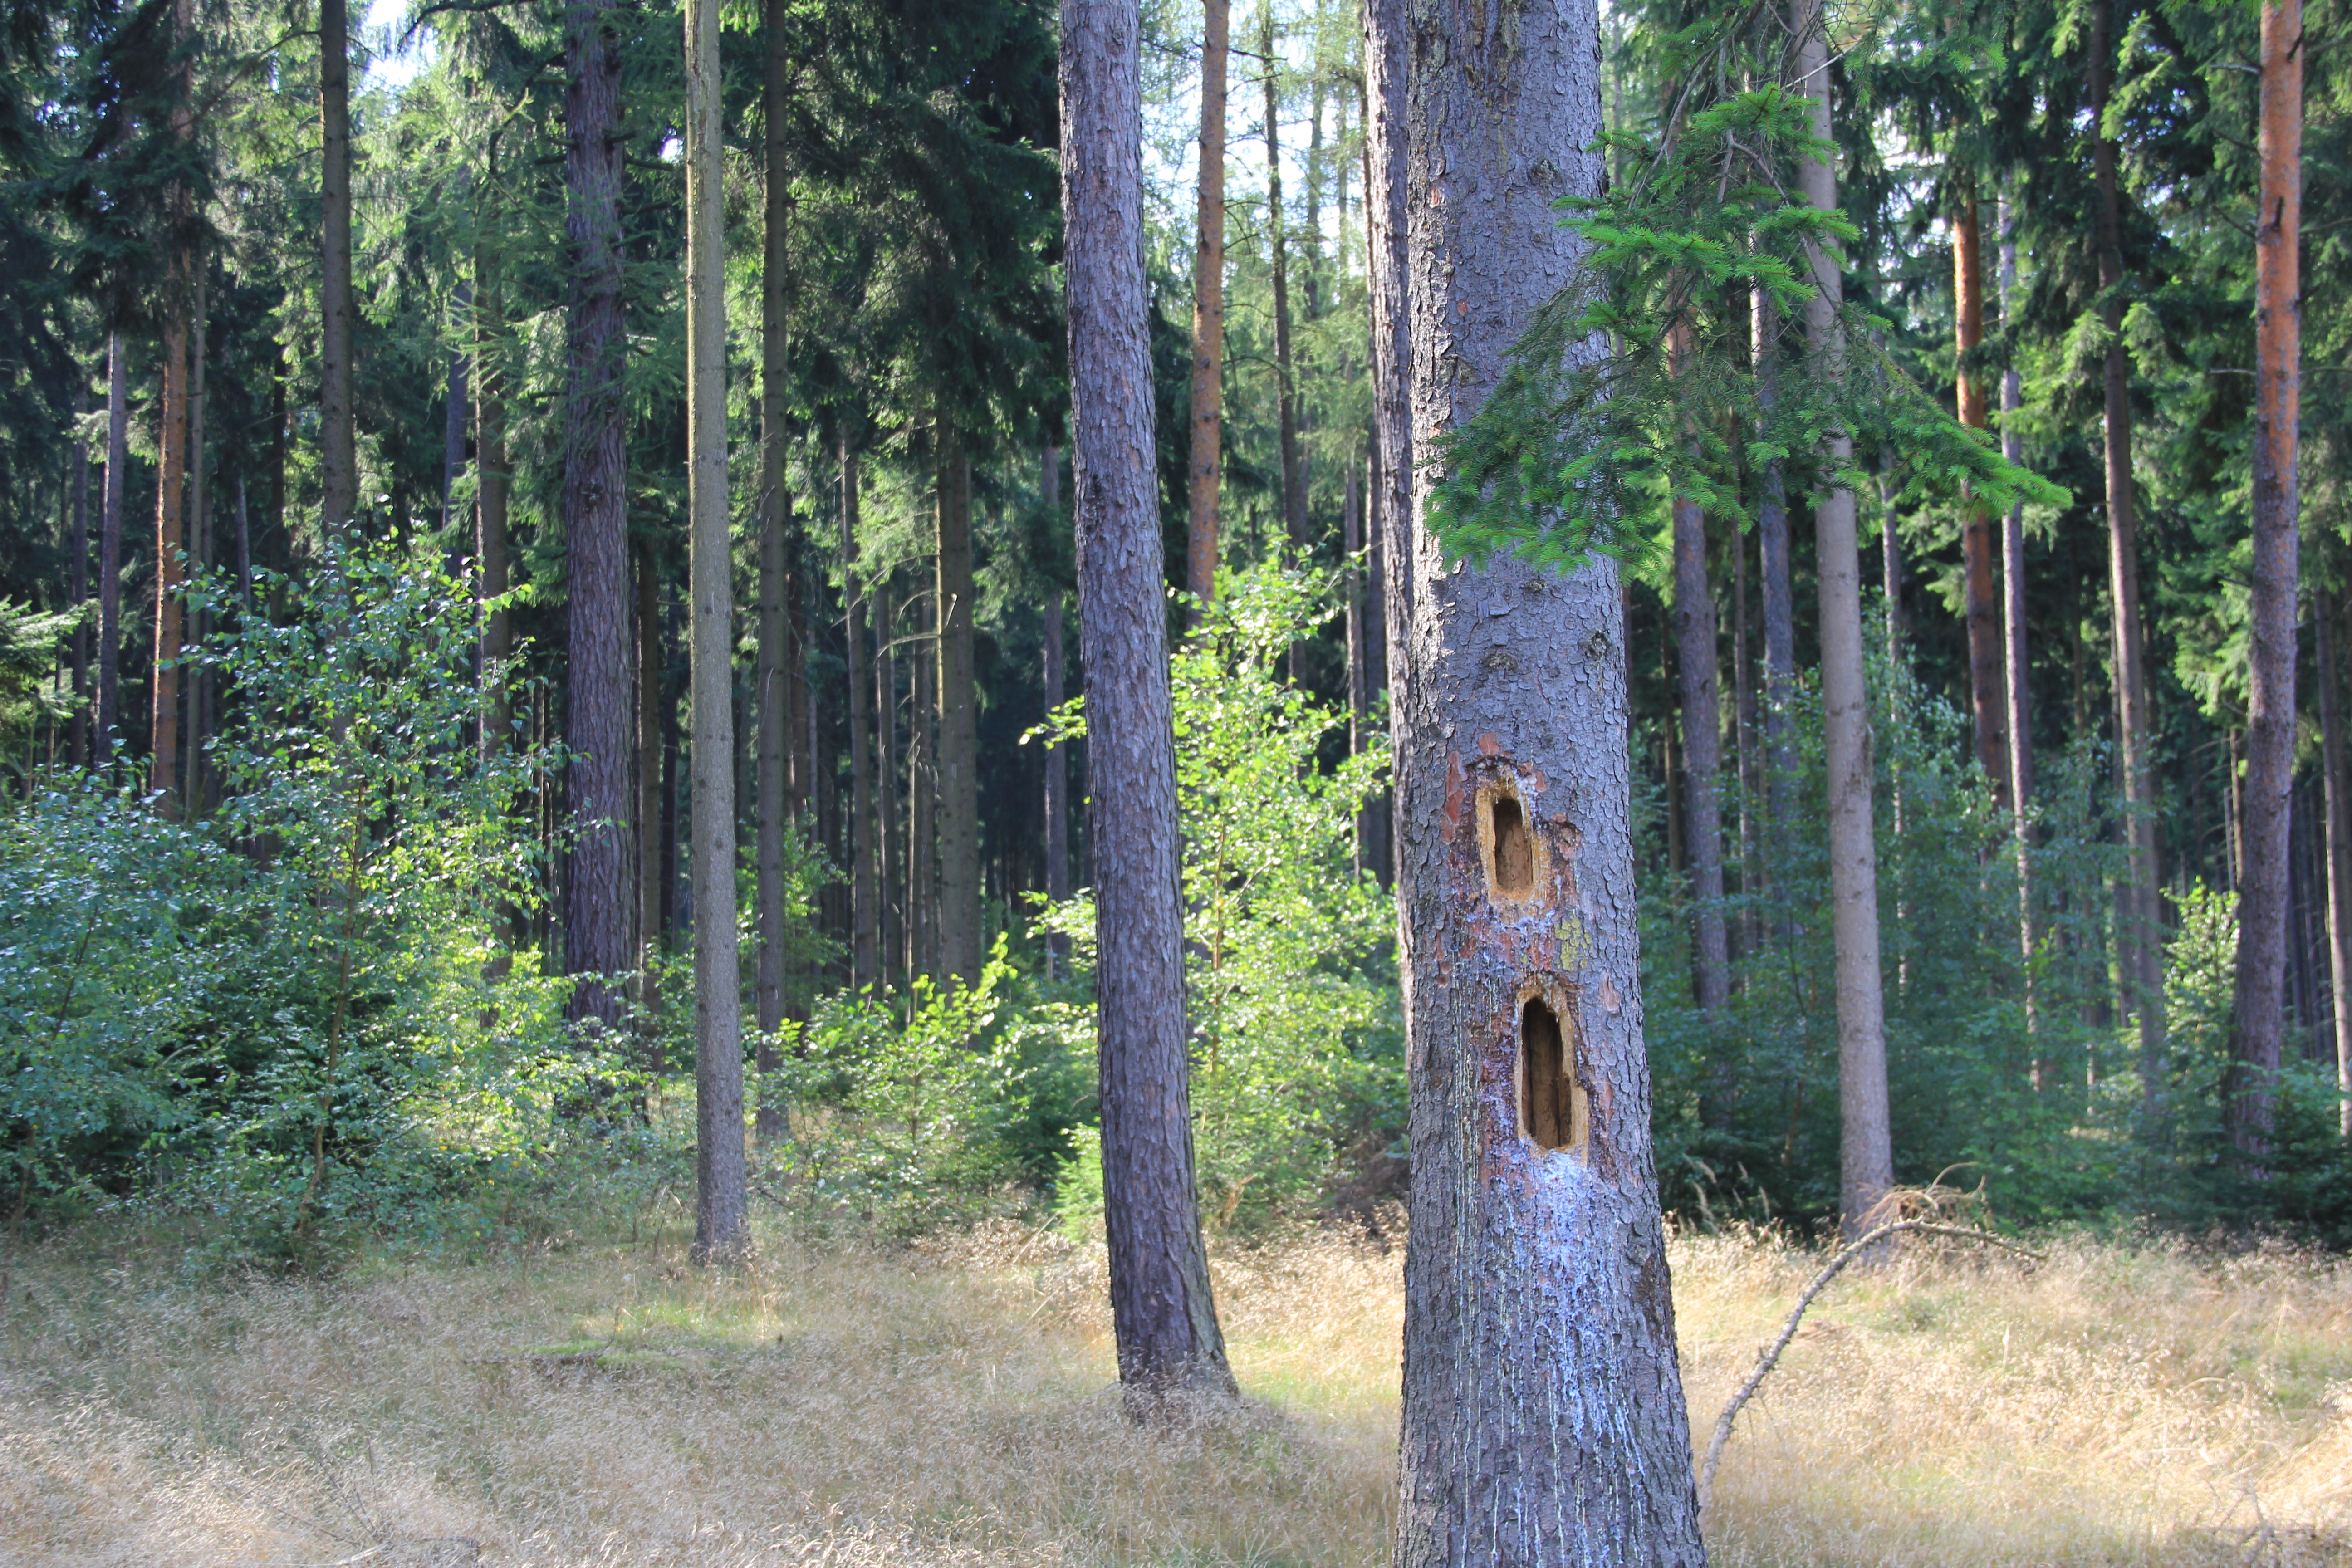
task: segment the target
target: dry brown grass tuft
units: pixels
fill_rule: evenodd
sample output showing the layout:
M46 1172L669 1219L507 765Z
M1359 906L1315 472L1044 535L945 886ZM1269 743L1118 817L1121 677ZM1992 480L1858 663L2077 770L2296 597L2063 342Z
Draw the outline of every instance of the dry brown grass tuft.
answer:
M1217 1285L1247 1404L1177 1431L1138 1431L1118 1413L1098 1254L1009 1226L908 1248L816 1247L771 1236L758 1264L723 1276L688 1269L680 1238L303 1284L197 1288L57 1252L18 1267L0 1347L0 1560L7 1563L394 1565L806 1563L1381 1564L1389 1555L1401 1286L1397 1257L1328 1236L1222 1254ZM1720 1563L2352 1563L2352 1273L2341 1262L2272 1253L2227 1261L2065 1244L2039 1267L1916 1248L1889 1268L1835 1286L1732 1439L1709 1531ZM1764 1239L1696 1238L1675 1244L1676 1300L1701 1432L1817 1259Z

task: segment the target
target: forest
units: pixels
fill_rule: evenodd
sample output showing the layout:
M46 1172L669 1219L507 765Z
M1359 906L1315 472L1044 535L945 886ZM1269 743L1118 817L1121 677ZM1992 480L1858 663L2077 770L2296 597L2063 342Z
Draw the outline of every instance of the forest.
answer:
M2352 359L2351 16L2319 0L23 0L0 31L0 1552L31 1561L1213 1563L2339 1563L2352 1556Z

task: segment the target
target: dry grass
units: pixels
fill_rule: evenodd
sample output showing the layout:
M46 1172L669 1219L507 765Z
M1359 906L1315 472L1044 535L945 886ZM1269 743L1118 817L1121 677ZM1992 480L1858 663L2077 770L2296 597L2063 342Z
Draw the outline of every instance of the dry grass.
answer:
M62 1251L19 1263L0 1337L0 1561L30 1563L315 1564L944 1563L1383 1564L1391 1529L1400 1282L1396 1259L1331 1237L1223 1256L1218 1287L1248 1405L1171 1435L1134 1430L1118 1412L1097 1254L1008 1228L913 1250L820 1248L771 1237L760 1265L718 1277L684 1268L678 1238L303 1284L197 1288ZM2342 1262L2267 1254L2223 1261L2063 1245L2041 1267L1923 1252L1834 1289L1732 1440L1710 1529L1719 1563L2352 1563L2352 1272ZM1674 1258L1693 1402L1701 1431L1815 1260L1763 1240L1683 1240Z

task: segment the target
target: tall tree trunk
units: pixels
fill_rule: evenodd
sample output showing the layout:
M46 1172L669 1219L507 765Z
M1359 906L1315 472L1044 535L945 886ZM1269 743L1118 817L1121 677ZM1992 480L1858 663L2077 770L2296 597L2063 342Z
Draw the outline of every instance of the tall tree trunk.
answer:
M623 375L625 353L618 205L623 149L619 58L608 29L613 0L572 0L566 10L568 235L572 262L563 511L568 557L568 783L573 824L567 903L566 972L584 975L627 971L635 966L625 837L629 810L630 651ZM593 982L581 984L571 1004L572 1016L618 1026L621 996ZM708 718L697 702L698 727Z
M1059 71L1076 544L1088 731L1089 828L1097 914L1097 1001L1104 1194L1113 1321L1120 1374L1132 1411L1149 1411L1170 1391L1233 1392L1200 1226L1190 1108L1176 792L1160 526L1152 461L1153 388L1143 270L1139 9L1134 0L1063 0Z
M1230 0L1205 0L1202 75L1202 126L1199 153L1193 347L1191 395L1191 444L1187 588L1203 608L1213 600L1220 552L1220 507L1223 336L1224 181Z
M636 546L636 664L635 742L635 823L638 1005L647 1028L659 1005L657 965L662 945L662 856L661 852L663 703L667 659L663 644L658 568L651 543L641 540Z
M1964 603L1974 740L1978 762L2001 808L2009 806L2010 782L2006 730L2006 706L1991 518L1972 500L1964 502L1963 542ZM1959 423L1970 428L1984 428L1989 422L1982 382L1967 363L1982 343L1984 325L1980 208L1970 179L1959 177L1950 225L1955 279L1956 402Z
M1853 493L1841 487L1817 491L1814 500L1836 992L1839 1021L1842 1127L1842 1226L1849 1239L1855 1237L1893 1182L1877 902L1873 763L1864 668ZM1846 373L1837 308L1843 297L1842 256L1832 247L1813 253L1814 292L1806 308L1815 379L1832 385ZM1831 140L1829 53L1821 0L1801 0L1797 8L1798 94L1812 99L1814 136L1823 143ZM1799 179L1806 198L1819 210L1838 206L1835 169L1823 158L1801 159ZM1851 460L1851 438L1841 432L1827 439L1825 455L1834 464Z
M1046 890L1049 900L1058 905L1071 895L1067 791L1068 762L1066 746L1056 740L1045 751L1045 842ZM1066 681L1063 594L1050 592L1045 608L1044 640L1044 699L1049 712L1066 700ZM1044 504L1055 527L1061 516L1058 449L1050 444L1045 448L1041 476ZM1048 977L1066 972L1069 957L1068 937L1056 933L1047 938Z
M907 918L909 975L939 976L939 899L937 818L938 801L936 595L924 593L917 601L915 617L918 648L911 661L908 764L908 821Z
M2301 0L2266 0L2261 12L2260 179L2255 260L2256 405L2252 459L2252 567L2247 755L2243 826L2244 879L2240 892L2232 1055L2226 1114L2234 1146L2259 1169L2270 1144L2282 1051L2289 800L2294 771L2298 596L2300 312L2299 265L2304 37Z
M2018 857L2020 949L2027 977L2025 992L2030 1028L2039 1022L2032 967L2038 939L2032 859L2032 753L2029 680L2030 662L2025 599L2025 558L2022 502L2017 502L2005 513L2001 542L2011 800L2013 835ZM2004 373L2001 385L2002 451L2008 462L2021 463L2022 452L2018 419L2021 405L2021 378L2013 363ZM2013 216L2004 204L2000 258L2002 321L2005 328L2014 326L2018 295Z
M793 724L797 711L789 599L798 584L791 570L790 501L787 491L789 352L787 306L791 176L786 130L791 119L790 13L783 0L770 0L765 8L763 94L764 144L760 399L762 474L760 500L756 695L756 844L755 925L759 943L754 990L758 1065L764 1075L777 1065L774 1037L785 1016L785 839L799 814L799 792L807 781L792 768ZM763 1091L754 1116L763 1143L782 1136L781 1107Z
M705 1263L734 1258L747 1246L746 1175L736 893L731 577L729 534L719 11L719 0L688 0L686 8L687 111L686 116L687 316L692 703L692 859L695 901L698 1198L694 1256Z
M1261 9L1260 42L1264 70L1265 136L1268 160L1267 217L1276 346L1278 436L1287 561L1299 561L1307 549L1307 501L1304 469L1300 451L1287 279L1287 251L1279 141L1279 68L1270 0ZM1297 678L1297 657L1293 648L1293 679Z
M1369 733L1369 660L1366 638L1366 598L1363 566L1363 523L1360 510L1357 465L1351 461L1346 466L1342 503L1343 603L1349 752L1351 756L1362 754ZM1374 864L1376 851L1372 840L1373 820L1369 802L1354 815L1353 871L1359 878Z
M873 598L874 615L877 758L876 762L877 863L880 894L877 933L882 963L904 982L911 978L907 969L905 864L898 826L898 699L892 605L895 574L883 577Z
M977 795L977 744L973 659L974 582L971 534L971 470L968 454L953 426L941 422L936 499L939 731L939 835L940 903L940 960L944 973L969 985L977 982L983 959Z
M68 562L69 595L75 608L85 616L74 627L70 647L73 689L78 704L70 725L69 761L75 768L89 768L93 761L90 668L91 634L87 622L87 607L89 602L89 465L86 447L78 436L71 447L71 528ZM87 371L78 373L75 408L77 422L88 411Z
M1412 1184L1404 1335L1398 1564L1703 1563L1651 1140L1650 1087L1642 1018L1628 769L1625 630L1617 563L1600 555L1558 576L1512 558L1452 571L1424 523L1437 473L1415 473L1408 659L1399 730L1401 968L1409 970ZM1477 412L1535 312L1571 280L1582 243L1557 225L1554 202L1600 192L1598 16L1590 5L1521 9L1507 29L1455 0L1412 0L1409 33L1412 414L1415 431L1440 433Z
M184 522L184 510L186 472L188 300L184 252L175 258L166 287L158 428L159 434L155 586L151 700L149 789L156 794L166 814L176 811L180 730L179 658L182 645Z
M1410 382L1412 360L1409 293L1406 278L1407 98L1406 0L1366 0L1363 8L1365 87L1362 113L1372 439L1368 527L1379 556L1383 688L1389 690L1392 755L1401 755L1401 725L1409 673L1405 639L1412 621L1412 553ZM1383 850L1391 886L1399 864L1393 783L1384 810L1389 830ZM1408 1016L1412 1005L1411 972L1401 968L1402 1002Z
M1709 583L1705 515L1696 503L1677 498L1673 506L1674 617L1677 648L1685 776L1684 799L1691 872L1694 1000L1703 1015L1714 1019L1727 1003L1729 962L1723 909L1724 885L1719 796L1721 722L1717 650L1717 616Z
M2165 1060L2152 727L2141 615L2128 362L2121 335L2123 267L2117 148L2103 129L2113 75L2112 0L2093 0L2089 31L2089 109L2096 207L2095 226L2102 314L2107 342L2104 363L2105 468L2119 752L2128 849L2126 873L2118 901L2118 942L2126 1001L2137 1015L2145 1109L2153 1113L2161 1104Z
M851 863L852 985L862 988L879 982L879 908L881 890L877 851L872 674L866 649L867 588L858 571L857 536L860 523L860 482L858 459L844 436L840 450L841 546L846 622L846 647L852 778Z
M508 517L511 477L506 446L505 371L503 363L504 297L497 221L496 140L489 147L484 200L478 219L474 366L477 484L475 554L477 593L481 603L478 668L486 682L509 656L511 611L501 602L509 587ZM494 685L480 735L484 754L508 744L512 718L504 680Z
M119 662L121 644L121 584L128 459L127 366L121 335L118 330L109 337L108 453L102 489L99 578L100 627L96 703L98 759L110 761L119 725Z
M320 384L322 522L331 529L348 521L357 513L358 498L353 409L353 308L352 273L352 208L346 0L320 0L320 26L322 162L320 173L322 210ZM575 68L572 78L576 95L579 79Z
M185 479L184 509L190 571L201 576L213 563L205 458L207 363L206 351L208 296L206 267L201 248L191 246L191 290ZM204 664L196 662L188 670L186 687L185 763L182 791L191 815L203 811L206 787L205 746L210 732L210 681ZM205 644L211 626L205 611L191 610L186 642L199 648Z
M1776 868L1786 866L1798 783L1792 726L1795 696L1794 618L1790 543L1782 469L1777 460L1767 462L1761 474L1759 515L1759 552L1764 650L1764 727L1766 745L1766 787L1772 860ZM1759 286L1751 291L1751 348L1759 406L1769 415L1777 396L1780 354L1780 315L1769 290Z
M2320 594L2315 605L2324 762L2327 909L2333 1025L2339 1093L2339 1133L2352 1141L2352 767L2347 767L2336 637L2342 601L2337 594Z

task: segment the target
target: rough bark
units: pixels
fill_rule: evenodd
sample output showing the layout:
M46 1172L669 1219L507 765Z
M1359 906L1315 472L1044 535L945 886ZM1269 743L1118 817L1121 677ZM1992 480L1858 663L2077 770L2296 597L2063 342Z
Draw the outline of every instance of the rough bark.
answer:
M2300 355L2299 237L2303 114L2303 26L2301 0L2275 0L2262 6L2259 143L2261 171L2255 253L2255 420L2252 456L2252 570L2250 609L2249 701L2232 1054L2226 1111L2233 1145L2258 1167L2270 1144L2284 1026L2282 990L2285 963L2289 805L2294 771L2299 521L2298 461Z
M845 605L852 779L851 864L852 984L861 988L879 982L880 882L877 849L872 674L866 647L867 589L858 569L857 538L860 517L860 482L858 459L844 437L840 455L841 545Z
M1187 587L1202 607L1213 600L1220 552L1220 508L1223 334L1224 184L1230 0L1203 0L1204 9L1194 292L1193 353L1191 390L1191 440Z
M631 667L623 390L625 352L618 207L623 151L618 52L607 28L613 0L574 0L566 10L568 237L572 259L563 513L568 556L567 740L573 755L567 774L574 826L567 888L566 973L587 974L629 971L635 962L626 872ZM583 983L572 996L572 1016L618 1025L621 995L600 984Z
M2126 1003L2137 1014L2145 1108L2152 1113L2161 1104L2165 1063L2152 725L2141 615L2128 360L2122 341L2121 202L2116 143L2103 130L2114 70L2111 0L2094 0L2087 39L2097 259L2102 297L2100 308L2107 342L2103 368L2105 430L2104 453L2119 754L2128 847L2126 871L2118 897L2119 945Z
M1153 388L1142 262L1140 18L1135 0L1063 0L1059 72L1076 526L1091 780L1088 800L1097 937L1097 1002L1104 1196L1113 1322L1120 1374L1133 1409L1148 1410L1171 1390L1233 1391L1201 1237L1190 1110L1172 725L1153 449Z
M731 591L728 507L719 0L688 0L685 14L687 79L686 147L688 395L693 743L691 835L695 907L698 1205L694 1254L700 1262L720 1261L740 1254L748 1244L739 961L737 934Z
M322 249L320 288L320 452L323 523L330 528L350 521L358 505L355 441L352 407L354 311L352 290L352 188L347 10L346 0L320 0L319 15L320 58Z
M101 762L110 759L119 723L119 659L121 641L121 575L128 458L127 365L120 331L109 334L108 452L102 489L99 579L100 621L96 707L97 755Z
M1814 497L1835 973L1840 1047L1842 1226L1849 1241L1863 1233L1867 1216L1893 1184L1876 886L1872 750L1864 669L1854 498L1851 489L1835 487ZM1845 374L1836 309L1843 297L1842 258L1832 247L1813 254L1814 289L1807 307L1812 375L1827 382ZM1797 16L1799 94L1812 100L1814 136L1822 142L1831 140L1829 54L1821 0L1801 0ZM1801 159L1798 176L1805 196L1817 209L1837 208L1836 170L1823 158ZM1837 464L1851 458L1851 438L1842 432L1828 437L1825 456Z
M785 1016L785 841L798 805L789 752L793 710L787 603L791 590L787 441L789 236L791 178L786 128L790 121L790 14L783 0L769 0L766 9L763 83L764 144L760 399L762 473L759 516L757 652L754 677L756 727L756 845L755 928L759 941L754 996L761 1067L769 1067L772 1037ZM773 1113L764 1096L757 1115L761 1140L774 1137Z
M1055 904L1066 900L1071 894L1067 793L1068 760L1065 745L1057 741L1046 746L1045 756L1045 839L1046 893ZM1049 711L1066 700L1066 680L1063 595L1055 591L1048 595L1044 615L1044 700ZM1058 448L1049 445L1045 449L1041 474L1043 500L1049 517L1058 522L1061 513ZM1047 939L1049 975L1060 973L1069 963L1069 939L1055 933Z
M978 826L976 701L973 668L973 563L971 534L971 468L967 452L950 426L941 425L936 502L936 583L939 628L937 642L940 921L939 953L942 973L970 985L978 980L983 954Z
M2326 868L2333 1027L2339 1092L2339 1133L2352 1141L2352 766L2347 766L2336 638L2341 605L2339 595L2322 594L2315 604L2326 811Z
M1423 520L1438 474L1416 472L1398 738L1402 967L1410 973L1412 1210L1407 1267L1398 1564L1703 1563L1652 1150L1631 831L1623 614L1616 562L1601 556L1557 576L1509 559L1450 571ZM1539 306L1568 285L1582 242L1559 226L1554 202L1601 189L1598 19L1587 0L1511 13L1507 27L1463 0L1411 0L1408 38L1411 379L1413 429L1434 436L1475 415Z
M1966 500L1962 532L1964 608L1970 684L1972 726L1977 760L2003 809L2009 805L2007 710L1991 518L1979 504ZM1982 343L1984 324L1980 210L1972 185L1963 178L1951 218L1956 333L1956 403L1959 424L1971 428L1986 428L1988 418L1982 380L1967 363Z
M1278 439L1287 560L1298 560L1307 549L1307 500L1299 434L1287 278L1287 247L1279 140L1279 63L1276 56L1271 0L1261 10L1260 43L1263 68L1265 140L1268 161L1267 220L1276 348ZM1293 669L1296 679L1297 661L1294 650Z
M1397 742L1409 669L1404 645L1412 611L1410 373L1411 369L1410 302L1405 258L1407 127L1405 0L1366 0L1363 7L1365 94L1362 113L1372 437L1368 524L1373 548L1379 552L1384 687L1389 690L1392 747ZM1391 884L1399 860L1393 785L1388 808L1389 834L1384 848ZM1402 1001L1411 1012L1411 975L1401 970Z

